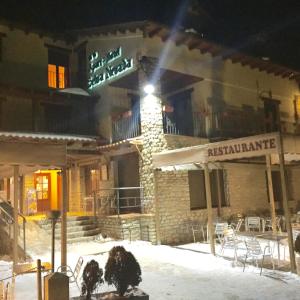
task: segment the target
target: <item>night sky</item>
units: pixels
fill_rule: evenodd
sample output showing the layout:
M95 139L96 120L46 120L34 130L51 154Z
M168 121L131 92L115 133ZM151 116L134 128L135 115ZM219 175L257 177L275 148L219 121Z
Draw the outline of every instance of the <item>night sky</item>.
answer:
M269 57L271 61L288 66L293 69L300 70L300 0L160 0L51 0L9 0L0 0L0 16L11 21L27 24L47 30L60 32L67 29L80 28L125 22L146 20L154 20L170 26L178 25L184 28L193 28L205 38L237 49L242 52L251 54L260 57Z

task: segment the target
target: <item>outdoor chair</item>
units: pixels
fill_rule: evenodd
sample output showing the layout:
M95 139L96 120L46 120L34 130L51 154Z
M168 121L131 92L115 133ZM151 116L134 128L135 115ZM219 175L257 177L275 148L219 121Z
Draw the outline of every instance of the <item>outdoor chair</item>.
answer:
M252 239L247 239L245 242L247 252L246 253L244 263L243 272L244 272L247 259L249 258L253 260L251 261L256 264L256 267L258 267L258 261L261 260L261 263L260 276L262 273L263 264L266 256L270 258L272 263L273 269L274 271L274 264L271 247L269 245L265 246L263 251L260 244L256 238L250 238Z
M230 226L237 232L239 232L244 221L244 220L243 218L239 218L236 223L231 223Z
M243 243L243 241L238 239L235 233L234 229L233 229L229 227L229 228L224 229L222 241L221 246L221 254L223 255L225 249L230 249L234 250L234 258L236 262L237 260L237 255L238 245L242 243Z
M196 235L197 233L201 233L202 237L203 242L204 241L207 241L207 223L203 224L199 223L200 224L192 224L191 227L192 232L193 236L194 244L196 241Z
M261 218L259 217L247 217L245 220L245 226L247 230L247 231L256 230L260 231L261 229ZM264 232L264 229L263 230Z
M272 225L272 220L271 218L267 218L266 220L265 218L264 224L265 230L273 230ZM281 218L280 216L276 216L276 229L278 232L282 232L281 225Z
M226 223L222 222L224 223L216 223L215 228L215 235L216 235L218 240L220 244L222 244L224 235L224 230L227 229L228 229L228 223L224 222Z
M83 264L83 259L80 255L73 271L69 265L65 266L60 266L57 268L57 272L59 272L63 273L69 277L69 282L72 283L76 283L77 286L80 291L82 291L81 290L77 281L78 278Z

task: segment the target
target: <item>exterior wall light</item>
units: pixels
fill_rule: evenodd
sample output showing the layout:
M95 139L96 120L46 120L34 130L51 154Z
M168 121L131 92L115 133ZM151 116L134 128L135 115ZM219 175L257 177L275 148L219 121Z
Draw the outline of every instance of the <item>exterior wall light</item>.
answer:
M144 86L144 92L149 95L154 93L155 89L154 85L150 84L148 84Z

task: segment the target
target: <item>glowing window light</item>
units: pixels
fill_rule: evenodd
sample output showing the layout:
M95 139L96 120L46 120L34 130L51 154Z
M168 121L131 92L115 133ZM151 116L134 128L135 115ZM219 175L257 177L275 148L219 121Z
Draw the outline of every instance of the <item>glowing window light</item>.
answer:
M57 86L56 73L56 65L50 64L48 64L48 86L54 88L58 87Z
M65 88L65 67L59 66L58 68L58 72L59 86L57 87L61 88Z

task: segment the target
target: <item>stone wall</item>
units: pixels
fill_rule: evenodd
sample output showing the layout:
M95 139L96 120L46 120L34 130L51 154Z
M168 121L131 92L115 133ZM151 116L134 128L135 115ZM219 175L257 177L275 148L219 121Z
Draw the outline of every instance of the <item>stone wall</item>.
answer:
M157 180L157 191L158 199L161 241L162 243L173 244L192 241L192 232L187 225L194 222L207 223L207 209L202 209L190 210L190 199L188 177L188 171L172 171L164 172L158 171L156 176ZM225 193L229 206L221 208L221 217L227 219L232 215L238 213L246 214L252 212L260 212L269 210L269 206L267 190L267 185L265 177L265 165L237 164L224 163L225 175ZM217 209L213 208L213 218L217 218ZM296 180L296 175L292 177Z
M189 223L194 221L206 223L207 217L207 213L206 209L190 210L190 198L188 180L188 171L172 171L170 172L157 172L157 189L159 212L161 242L167 244L176 244L182 242L188 242L192 240L192 234L188 226ZM214 209L214 213L216 216L216 209Z
M267 210L270 208L268 200L267 184L266 179L266 169L265 165L243 164L237 164L224 164L224 168L226 169L226 174L227 180L226 184L227 188L227 195L230 205L230 207L223 210L224 215L227 215L239 213L246 214L253 211L258 211Z
M156 238L155 227L154 216L150 214L129 214L127 215L121 215L118 217L117 215L104 217L100 217L98 220L98 223L101 230L101 233L113 238L117 239L136 240L140 240L149 241L156 244Z
M186 147L199 145L203 144L207 144L209 142L208 139L201 138L188 136L176 135L166 134L164 135L166 140L167 146L169 150L181 148Z

